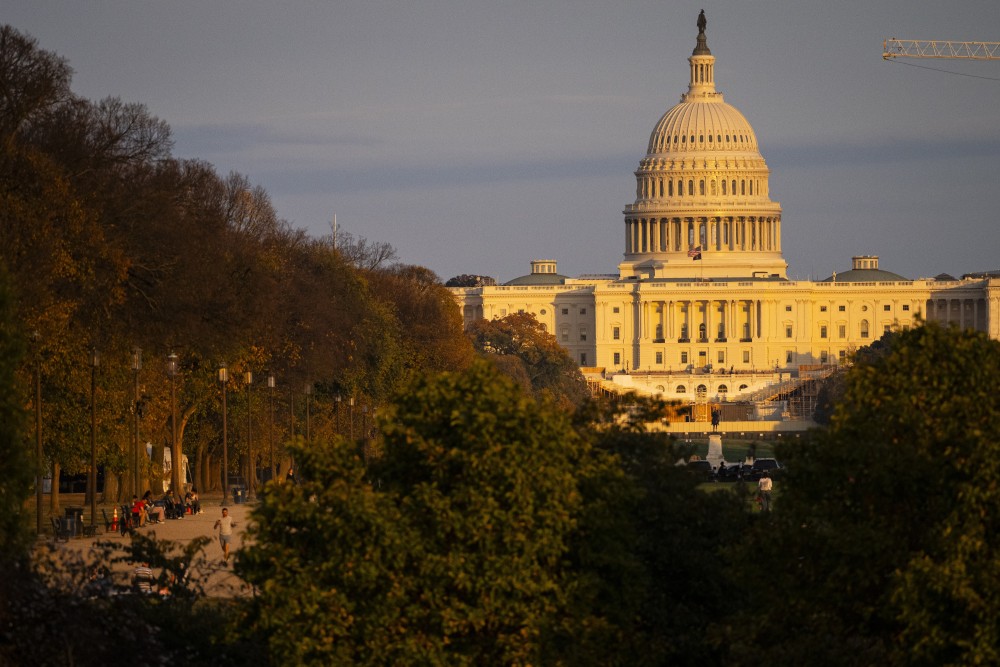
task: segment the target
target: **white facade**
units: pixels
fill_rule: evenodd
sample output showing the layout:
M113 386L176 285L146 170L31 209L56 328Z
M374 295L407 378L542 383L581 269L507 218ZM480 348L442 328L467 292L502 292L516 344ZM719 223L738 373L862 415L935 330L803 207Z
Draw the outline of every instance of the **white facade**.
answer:
M478 318L496 318L520 311L533 313L582 366L616 378L619 385L681 399L737 399L766 384L807 369L844 363L855 349L872 343L886 331L918 325L921 320L949 323L981 331L1000 340L1000 273L965 280L907 279L879 268L877 255L854 257L851 269L823 281L788 281L781 243L782 207L769 198L768 170L750 123L715 90L714 60L702 30L689 62L690 85L680 102L663 115L652 131L646 154L636 171L636 200L624 209L624 254L617 274L571 278L557 274L555 260L535 260L530 274L501 286L452 289L468 323Z

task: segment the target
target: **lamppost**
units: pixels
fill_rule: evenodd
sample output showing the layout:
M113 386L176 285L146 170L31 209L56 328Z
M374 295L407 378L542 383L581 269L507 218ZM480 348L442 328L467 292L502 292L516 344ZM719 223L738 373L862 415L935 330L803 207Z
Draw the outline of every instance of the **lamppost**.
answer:
M267 380L267 384L269 391L269 417L268 421L269 429L269 448L270 456L271 478L273 484L277 475L274 454L274 434L273 430L274 422L274 391L276 383L273 373L269 373Z
M251 390L253 378L252 372L248 370L244 373L247 391L247 438L248 466L249 470L247 482L247 499L252 501L255 497L256 470L252 446L252 420L251 397Z
M96 374L100 359L98 351L94 347L91 352L90 360L91 370L91 448L90 469L88 479L88 489L90 497L91 521L91 526L96 526L96 505L97 483L96 454Z
M31 334L34 350L35 360L35 425L36 447L36 461L37 469L35 489L36 501L36 529L39 536L43 530L43 517L42 513L43 497L43 459L41 407L41 361L39 348L40 334L36 331Z
M218 378L221 386L222 396L222 425L223 447L223 461L222 478L223 494L222 505L227 506L229 490L228 457L227 407L227 391L228 371L226 363L222 362L218 370Z
M340 431L339 423L340 419L340 409L342 397L338 392L335 398L336 403L335 422L335 430L339 435Z
M138 376L141 369L141 349L135 346L132 351L132 359L131 366L133 373L134 387L133 420L133 494L137 497L141 496L141 478L140 465L141 457L139 446L138 428L140 407L140 401L138 383Z
M306 403L305 432L306 442L309 443L311 435L310 430L310 416L312 386L310 383L306 383L304 390Z
M176 354L172 352L168 355L167 371L170 381L171 425L171 481L172 493L179 493L181 479L180 474L180 470L182 463L182 459L177 447L178 435L177 429L176 396L175 386L178 369L178 358Z

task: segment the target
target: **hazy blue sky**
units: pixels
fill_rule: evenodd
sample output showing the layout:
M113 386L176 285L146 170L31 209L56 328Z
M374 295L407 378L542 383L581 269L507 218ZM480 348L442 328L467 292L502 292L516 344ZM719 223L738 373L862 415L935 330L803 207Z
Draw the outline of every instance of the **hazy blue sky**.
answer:
M853 254L879 254L882 267L910 278L1000 268L1000 61L908 60L910 64L964 73L965 77L881 60L883 38L1000 41L1000 7L995 0L728 0L720 1L440 0L308 2L173 0L169 2L5 0L1 20L37 38L41 47L67 58L75 71L73 91L92 99L112 96L144 104L173 128L176 156L206 159L222 174L238 170L269 191L281 217L315 235L328 235L333 214L344 231L393 244L403 262L427 266L444 279L460 273L488 274L505 281L528 272L531 258L557 259L561 274L613 273L623 253L623 207L634 200L635 170L656 120L686 92L698 10L705 8L718 88L752 123L771 173L771 197L782 204L784 253L792 278L821 278L848 269Z

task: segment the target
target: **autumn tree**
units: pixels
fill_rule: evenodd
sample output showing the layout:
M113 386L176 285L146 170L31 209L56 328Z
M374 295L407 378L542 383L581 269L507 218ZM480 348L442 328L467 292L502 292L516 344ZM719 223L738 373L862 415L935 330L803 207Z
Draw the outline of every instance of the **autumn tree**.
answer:
M571 405L579 405L588 395L585 381L578 367L566 351L556 340L530 313L514 313L502 318L491 320L478 320L468 327L467 333L477 351L497 364L502 371L534 393L548 393Z

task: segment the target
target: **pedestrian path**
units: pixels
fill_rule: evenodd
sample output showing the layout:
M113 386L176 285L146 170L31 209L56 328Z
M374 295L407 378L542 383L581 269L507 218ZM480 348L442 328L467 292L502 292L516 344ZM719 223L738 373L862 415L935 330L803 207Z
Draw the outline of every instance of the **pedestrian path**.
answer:
M203 550L203 557L194 560L190 577L202 582L207 595L214 597L232 597L251 594L249 587L233 573L234 553L237 559L243 544L243 537L253 505L247 504L228 504L229 512L235 521L229 565L223 564L222 550L218 540L218 530L214 528L215 522L221 515L221 495L202 497L202 513L148 525L138 529L138 533L162 541L166 540L175 543L181 548L199 537L209 537L210 541ZM102 521L96 537L77 537L64 541L57 541L50 535L41 536L38 548L51 548L56 556L64 555L66 562L74 562L78 557L96 565L100 550L95 548L99 543L126 546L131 538L118 532L104 533ZM132 565L118 564L111 569L115 584L127 585L132 573ZM103 506L110 516L111 506Z

